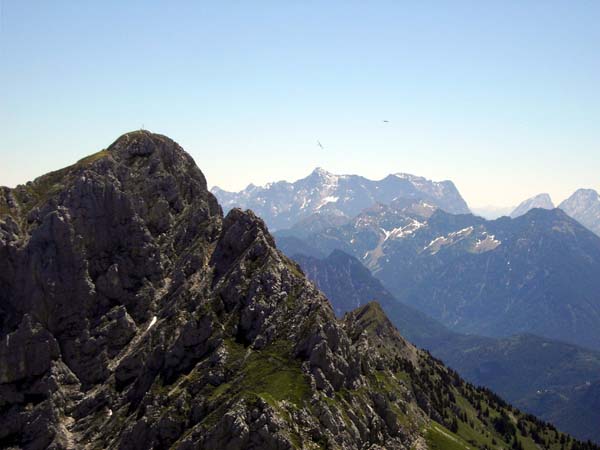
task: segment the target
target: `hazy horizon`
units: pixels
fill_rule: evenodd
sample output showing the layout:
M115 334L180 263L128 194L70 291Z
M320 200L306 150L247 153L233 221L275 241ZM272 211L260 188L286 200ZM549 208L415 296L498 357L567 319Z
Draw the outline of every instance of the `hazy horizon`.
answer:
M600 189L600 90L600 48L600 3L564 1L486 4L468 1L415 4L346 2L287 4L273 2L218 4L138 2L90 4L4 0L0 6L0 53L3 69L0 73L0 185L14 186L71 163L110 144L121 133L142 127L170 136L191 153L211 184L234 192L248 185L303 178L318 165L334 173L352 173L374 179L402 171L435 180L452 180L470 206L508 206L545 191L557 205L579 188Z

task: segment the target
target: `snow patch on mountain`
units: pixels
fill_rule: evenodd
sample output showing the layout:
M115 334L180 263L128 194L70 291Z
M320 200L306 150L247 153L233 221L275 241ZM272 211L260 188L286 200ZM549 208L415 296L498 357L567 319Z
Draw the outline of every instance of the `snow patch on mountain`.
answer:
M431 254L435 254L440 251L442 247L451 245L469 236L474 230L474 226L469 226L458 231L449 233L445 236L439 236L432 240L428 245L424 247L423 251L427 251L431 253Z
M318 210L324 206L329 203L336 203L339 199L339 197L335 196L328 196L324 198L323 198L319 204L316 208L316 210Z
M389 239L401 239L411 235L416 231L422 227L426 226L426 224L417 220L412 219L410 223L403 227L396 227L389 231L381 228L384 234L384 241L387 241Z
M495 238L495 235L491 235L486 232L483 232L481 237L477 239L472 250L476 253L482 253L494 250L503 242Z

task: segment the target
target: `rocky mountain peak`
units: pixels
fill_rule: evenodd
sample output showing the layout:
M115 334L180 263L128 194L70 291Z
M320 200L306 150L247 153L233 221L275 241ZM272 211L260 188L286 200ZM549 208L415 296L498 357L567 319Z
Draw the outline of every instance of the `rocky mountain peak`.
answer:
M380 304L376 301L371 301L347 314L346 315L347 319L357 325L364 330L372 329L377 330L377 335L390 334L396 330L387 317Z
M371 301L344 316L344 323L348 331L351 336L357 333L367 333L372 346L380 348L385 348L399 356L400 355L413 363L417 364L418 360L418 353L415 347L408 343L400 334L391 322L378 301ZM391 357L388 353L387 357Z
M600 196L597 191L590 189L582 189L584 188L576 190L568 199L561 203L560 208L564 210L569 214L574 214L579 213L584 211L588 208L595 203L600 202Z
M513 211L510 215L510 217L515 218L525 214L530 210L536 208L550 209L554 209L555 207L551 199L550 195L546 193L542 193L528 199L519 204Z
M598 192L593 189L588 189L582 188L577 190L576 190L574 194L573 194L575 197L584 198L592 200L596 200L600 197L598 193Z
M600 236L600 196L597 191L590 189L579 189L574 194L559 205L559 208L593 232Z
M193 186L180 186L184 190L177 192L188 200L197 195L206 197L208 192L206 179L190 155L186 152L175 142L166 136L155 134L145 130L140 130L124 134L108 147L106 151L115 162L128 168L131 176L166 179L165 178L179 179L183 182ZM192 191L185 191L187 187Z
M325 177L330 176L333 174L320 167L316 167L311 173L311 175L319 176L320 177Z
M172 140L167 137L152 133L146 130L138 130L136 131L128 132L119 137L107 150L112 154L118 156L123 156L126 158L130 158L136 156L147 156L153 154L157 147L166 144L171 146L175 144Z

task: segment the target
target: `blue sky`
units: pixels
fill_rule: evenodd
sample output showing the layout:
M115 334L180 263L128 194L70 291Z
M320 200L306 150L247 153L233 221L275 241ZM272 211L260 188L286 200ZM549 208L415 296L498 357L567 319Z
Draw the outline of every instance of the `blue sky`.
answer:
M580 187L600 188L600 2L594 1L390 1L182 2L54 1L0 0L0 185L14 185L69 164L110 144L119 134L140 127L171 136L192 154L210 183L230 190L280 179L298 179L319 165L335 173L357 173L377 179L391 172L408 172L439 180L452 178L470 205L510 205L539 192L548 192L558 202Z

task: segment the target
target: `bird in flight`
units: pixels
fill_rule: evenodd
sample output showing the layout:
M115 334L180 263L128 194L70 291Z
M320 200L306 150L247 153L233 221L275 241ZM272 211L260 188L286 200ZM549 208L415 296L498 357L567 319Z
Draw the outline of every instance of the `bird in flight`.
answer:
M319 140L317 140L317 142L318 146L322 149L324 149L323 145L321 144Z

